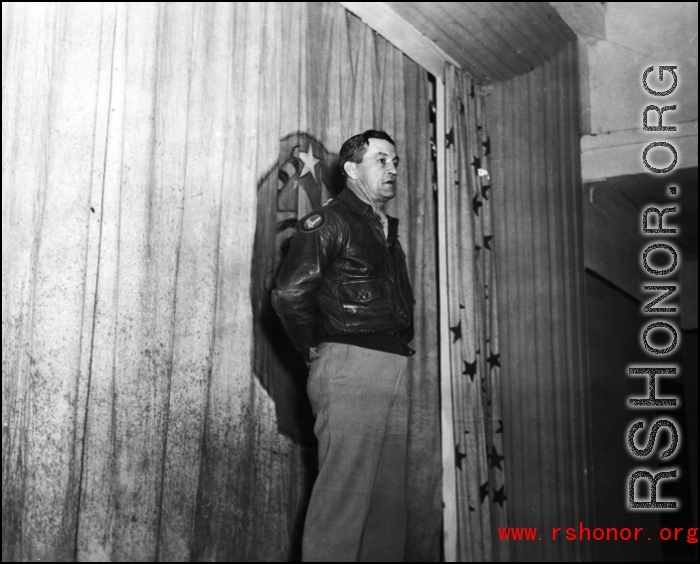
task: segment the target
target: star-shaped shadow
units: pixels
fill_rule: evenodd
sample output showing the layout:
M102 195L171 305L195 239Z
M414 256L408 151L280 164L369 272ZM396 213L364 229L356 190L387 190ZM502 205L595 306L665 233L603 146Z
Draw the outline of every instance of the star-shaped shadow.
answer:
M490 184L486 184L481 187L481 190L482 198L487 200L489 199L486 194L489 189L491 189L491 185Z
M493 236L487 235L483 238L484 243L483 247L489 250L492 250L490 246L490 241L495 237Z

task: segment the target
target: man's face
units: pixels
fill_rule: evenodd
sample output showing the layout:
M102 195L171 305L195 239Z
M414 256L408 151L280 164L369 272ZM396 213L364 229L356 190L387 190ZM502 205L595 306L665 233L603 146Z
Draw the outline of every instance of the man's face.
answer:
M346 171L355 182L355 186L367 198L377 204L383 204L396 196L396 179L399 160L393 144L388 141L381 139L371 138L361 163L346 163L351 166Z

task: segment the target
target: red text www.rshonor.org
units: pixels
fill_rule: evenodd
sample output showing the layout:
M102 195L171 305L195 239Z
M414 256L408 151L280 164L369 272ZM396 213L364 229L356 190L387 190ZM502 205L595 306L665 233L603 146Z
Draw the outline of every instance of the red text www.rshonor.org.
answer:
M565 528L553 527L549 536L550 540L583 541L635 541L652 540L648 533L644 533L644 528L640 527L629 528L605 527L588 528L580 521L578 528L572 527ZM498 529L499 539L503 541L539 541L544 540L537 528L521 527L507 527ZM685 528L681 527L672 528L661 528L655 536L664 541L683 541L689 544L694 544L698 542L697 536L698 528L694 527Z

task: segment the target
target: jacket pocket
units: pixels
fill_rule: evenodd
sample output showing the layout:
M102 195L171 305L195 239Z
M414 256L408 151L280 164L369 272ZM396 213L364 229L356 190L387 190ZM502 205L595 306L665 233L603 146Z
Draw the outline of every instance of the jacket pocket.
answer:
M361 280L346 282L341 285L340 290L341 299L345 302L360 304L366 304L378 299L387 297L387 291L383 280L377 279L373 280Z
M345 333L368 333L381 332L392 328L396 323L394 308L386 282L382 279L368 279L346 282L339 287L340 304Z

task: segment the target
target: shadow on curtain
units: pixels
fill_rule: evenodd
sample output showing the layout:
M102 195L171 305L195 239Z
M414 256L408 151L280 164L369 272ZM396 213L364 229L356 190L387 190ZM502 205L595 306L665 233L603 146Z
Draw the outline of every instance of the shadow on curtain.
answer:
M275 403L279 430L299 443L315 446L313 430L313 417L305 389L307 366L297 352L272 307L270 298L277 274L285 258L298 219L321 205L336 194L342 185L337 156L328 152L320 141L304 133L294 133L280 140L279 163L259 182L251 289L255 330L254 352L255 372Z
M401 218L401 235L406 242L414 284L420 294L416 345L421 354L413 361L413 394L411 435L412 497L410 555L417 560L432 560L439 556L439 465L425 463L425 452L434 451L438 434L437 390L436 281L434 211L430 178L428 86L426 74L365 25L335 4L296 4L287 20L290 37L283 57L286 79L281 101L280 150L278 161L258 186L257 224L252 287L256 326L255 355L256 372L275 402L280 431L306 444L315 444L305 385L307 370L268 303L270 292L296 221L342 190L342 180L336 154L345 138L369 128L386 129L394 138L407 166L401 177L403 190L387 211Z

